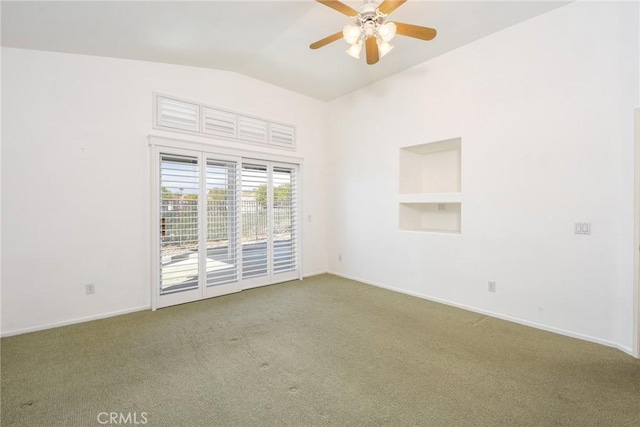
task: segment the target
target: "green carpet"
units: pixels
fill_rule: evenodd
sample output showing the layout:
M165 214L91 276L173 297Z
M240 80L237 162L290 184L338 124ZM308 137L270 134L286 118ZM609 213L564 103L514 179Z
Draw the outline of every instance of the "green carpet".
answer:
M329 275L301 280L151 312L144 312L1 339L1 418L3 426L100 426L114 411L120 424L158 426L372 426L376 425L463 426L640 426L640 361L610 348L518 325Z

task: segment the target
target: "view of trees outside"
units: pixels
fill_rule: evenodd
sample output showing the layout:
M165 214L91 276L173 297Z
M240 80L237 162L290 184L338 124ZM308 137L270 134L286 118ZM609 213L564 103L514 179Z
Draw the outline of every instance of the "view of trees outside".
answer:
M273 193L274 206L290 203L291 197L291 185L287 183L274 188ZM254 196L256 201L266 206L267 198L267 187L265 183L265 185L258 186L254 192Z

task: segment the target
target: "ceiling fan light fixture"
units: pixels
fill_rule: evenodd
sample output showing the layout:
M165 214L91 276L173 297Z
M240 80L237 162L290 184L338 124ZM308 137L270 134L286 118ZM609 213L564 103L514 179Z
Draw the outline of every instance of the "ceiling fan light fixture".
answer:
M361 30L359 26L351 25L346 25L343 29L343 37L347 43L352 44L356 43L358 40L360 36Z
M378 34L382 39L383 41L387 42L391 41L394 37L396 33L397 27L395 23L393 22L389 22L379 26L378 30Z
M310 44L310 49L317 49L342 38L350 45L346 53L359 60L361 51L365 48L367 65L373 65L379 62L380 58L389 53L394 47L388 43L397 35L428 41L436 37L436 29L417 25L387 21L389 15L408 0L361 0L365 3L355 9L339 0L328 1L324 0L315 0L315 1L333 9L350 18L352 24L344 26L343 30Z
M352 44L348 50L346 50L346 53L356 59L360 59L360 53L362 49L362 42L360 41Z

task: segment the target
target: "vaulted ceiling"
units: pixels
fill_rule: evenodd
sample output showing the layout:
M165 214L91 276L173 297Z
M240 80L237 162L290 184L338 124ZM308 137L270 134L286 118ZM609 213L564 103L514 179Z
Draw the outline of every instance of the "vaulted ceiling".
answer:
M376 65L367 65L364 59L355 60L344 53L348 46L342 39L318 50L309 49L310 43L341 30L344 25L351 23L348 17L312 0L282 1L233 1L84 1L2 2L2 46L160 62L233 71L325 101L333 99L507 27L568 3L568 1L440 1L410 0L390 15L392 20L436 28L439 34L430 42L398 36L391 43L396 47ZM356 8L364 2L345 1L350 6Z

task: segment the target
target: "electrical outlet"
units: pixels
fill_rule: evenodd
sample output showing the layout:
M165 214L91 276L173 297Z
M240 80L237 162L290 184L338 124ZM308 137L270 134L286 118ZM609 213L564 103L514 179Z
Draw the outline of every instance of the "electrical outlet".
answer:
M492 281L489 281L488 284L488 291L491 292L495 292L496 290L496 282Z
M340 253L338 256L338 261L341 262L342 262L342 256Z
M86 295L91 295L95 293L95 285L94 283L90 283L85 285L86 293Z
M574 234L580 234L587 235L591 234L591 223L587 222L578 222L580 223L575 223L574 228Z

